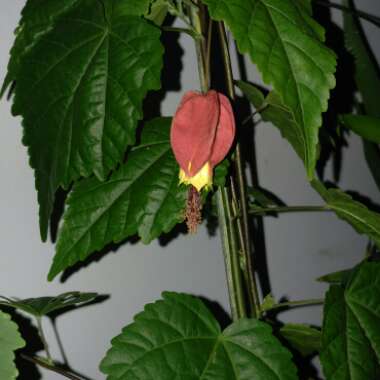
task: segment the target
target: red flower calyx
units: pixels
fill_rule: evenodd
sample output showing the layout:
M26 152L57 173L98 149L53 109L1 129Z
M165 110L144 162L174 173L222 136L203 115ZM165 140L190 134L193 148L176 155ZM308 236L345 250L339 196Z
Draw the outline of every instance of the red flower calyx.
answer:
M189 91L185 93L173 119L171 130L171 145L176 159L180 167L180 182L194 186L199 191L204 187L211 187L212 183L213 168L224 159L231 147L235 136L235 122L232 107L227 97L211 89L205 94L193 91Z

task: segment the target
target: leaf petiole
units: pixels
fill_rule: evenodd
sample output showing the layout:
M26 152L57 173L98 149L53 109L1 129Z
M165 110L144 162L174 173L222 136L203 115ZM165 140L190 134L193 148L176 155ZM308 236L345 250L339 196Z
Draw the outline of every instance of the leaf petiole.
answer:
M249 209L249 213L255 215L264 215L270 213L278 213L301 212L321 212L332 211L327 204L323 206L289 206L267 207L252 207Z
M284 308L299 307L310 306L315 305L319 305L324 303L324 299L309 299L307 300L293 301L278 303L272 306L262 309L261 312L264 312L276 309Z
M19 355L24 359L39 366L49 370L57 373L69 379L74 380L82 380L82 379L66 371L55 366L54 363L50 364L46 361L41 358L35 357L31 357L27 355L23 354Z

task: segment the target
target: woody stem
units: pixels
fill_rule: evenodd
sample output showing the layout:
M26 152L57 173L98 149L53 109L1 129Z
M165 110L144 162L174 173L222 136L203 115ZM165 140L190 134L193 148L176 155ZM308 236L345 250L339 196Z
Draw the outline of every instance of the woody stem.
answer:
M231 311L233 321L247 316L244 287L240 265L240 258L238 234L235 219L232 214L233 212L231 208L232 200L230 192L227 187L219 187L216 194L218 214L218 218L223 250ZM204 36L201 20L203 15L204 7L200 4L198 10L190 9L193 26L204 38L195 40L199 75L202 92L207 92L209 88L209 78L210 80L208 60L206 56L209 50L207 36Z
M239 230L242 230L242 235L245 237L241 243L241 249L244 257L242 269L246 280L246 285L251 308L251 313L253 317L258 318L260 314L260 301L258 292L258 288L255 277L255 270L252 253L253 247L249 232L248 209L247 205L248 201L246 191L246 184L243 161L241 151L241 147L238 140L234 155L237 189L238 187L239 204L241 211L241 217L237 218L237 225ZM229 50L225 28L223 22L218 22L218 31L221 45L226 77L226 81L229 97L233 100L236 98L234 86L231 62Z

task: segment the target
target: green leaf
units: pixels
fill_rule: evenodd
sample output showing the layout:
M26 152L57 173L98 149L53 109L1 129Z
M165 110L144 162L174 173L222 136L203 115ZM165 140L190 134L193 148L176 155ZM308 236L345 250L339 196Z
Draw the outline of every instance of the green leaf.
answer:
M380 150L378 145L374 143L372 143L363 139L363 148L367 164L371 172L375 182L380 191L380 165L378 164L380 161Z
M307 12L311 17L312 13L312 5L311 1L313 0L295 0L296 5L299 7L303 8L303 10Z
M225 21L231 30L241 52L248 53L263 75L264 82L271 84L283 103L292 113L295 121L294 134L298 134L304 148L304 160L309 178L313 178L318 152L318 130L322 123L321 113L327 110L329 92L335 85L334 75L336 64L336 58L333 52L322 44L323 30L310 16L308 4L287 0L203 0L208 6L212 19Z
M8 71L0 93L1 98L12 81L17 79L23 55L31 49L40 38L52 29L56 20L82 0L48 0L28 0L21 13L21 18L18 26L15 32L16 38L13 46L10 52L10 60L8 66ZM123 14L138 15L143 15L148 12L151 0L125 0L122 2L118 2L114 5L119 8L117 11L123 11Z
M9 315L1 311L0 312L0 378L3 380L12 380L17 378L18 374L17 368L14 363L15 356L14 351L25 346L25 342L22 338L18 330L17 324L12 321Z
M170 380L174 379L209 380L215 379L222 380L289 380L296 379L296 369L291 360L291 354L272 335L270 326L255 319L242 319L234 323L222 332L217 322L201 301L188 295L164 292L162 300L146 306L144 311L136 316L133 323L125 327L120 335L112 340L112 346L101 363L100 368L102 372L108 375L107 380Z
M317 279L317 281L332 284L338 284L345 285L348 281L352 275L353 269L346 269L348 270L344 270L330 273L326 275L322 276Z
M375 143L380 145L380 118L368 116L347 114L340 116L340 120L344 126L350 129L360 136L367 140Z
M292 113L288 107L283 104L279 95L274 91L270 92L265 99L262 92L256 87L248 83L242 81L238 81L237 84L244 94L257 110L260 110L261 116L264 121L270 122L280 130L282 136L288 140L293 147L300 158L305 162L306 154L304 140L297 130L297 123Z
M359 380L380 379L380 263L370 263L366 262L359 267L346 287L335 285L331 286L327 293L324 311L324 319L322 333L322 352L320 356L324 372L328 380Z
M267 208L272 206L276 207L281 206L285 206L285 203L274 194L268 190L260 187L254 187L248 186L247 189L248 198L250 207L253 207L258 209L263 208Z
M51 31L43 36L23 58L17 81L13 113L23 115L24 135L23 143L29 148L31 166L35 169L36 183L40 208L40 226L42 239L46 241L48 224L53 205L55 192L59 186L68 187L72 181L82 176L87 177L94 173L99 179L104 180L108 174L122 159L128 145L134 144L137 121L142 118L142 101L149 90L159 88L163 49L159 40L161 31L142 18L135 16L121 16L111 8L116 0L103 0L108 13L100 0L82 0L79 5L60 17Z
M379 68L375 58L369 46L359 19L350 12L344 12L344 23L345 41L347 49L353 54L356 63L355 68L355 73L356 83L361 94L367 114L371 116L380 118L379 98L380 82ZM354 2L351 0L343 0L344 5L348 6L355 12Z
M268 294L263 300L262 304L260 306L260 310L263 312L270 310L274 307L277 303L273 296L270 294Z
M291 324L286 324L280 329L280 333L290 344L294 348L298 351L304 356L308 356L320 351L321 345L321 332L315 328L308 325L301 324L297 324L289 323Z
M213 183L216 186L222 187L225 186L226 179L229 169L230 164L228 159L225 159L219 164L214 168Z
M149 12L145 14L145 18L151 21L157 25L160 26L162 25L167 15L169 9L167 0L153 0L151 7Z
M338 189L326 189L322 183L316 180L313 180L312 184L326 202L328 208L334 211L338 217L346 221L360 234L365 234L373 240L379 248L380 246L380 214L377 213L370 210L365 206L359 202L354 200L346 193Z
M0 93L1 98L8 87L10 83L18 78L21 62L24 54L31 50L38 40L52 29L55 21L62 15L78 3L78 0L51 0L47 1L43 0L28 0L21 13L21 18L18 26L15 32L16 38L13 46L10 52L10 60L8 64L8 71Z
M150 3L155 0L125 0L121 1L114 1L112 5L113 11L115 13L121 15L130 15L141 16L146 14L149 12L150 4Z
M239 80L235 82L238 87L246 97L254 106L256 109L260 109L264 105L265 101L265 99L264 95L260 89L253 85L247 82L240 80Z
M378 96L380 89L380 72L378 64L370 48L359 19L349 12L344 12L344 26L346 47L352 53L355 58L356 64L355 68L356 70L355 76L357 86L362 96L365 110L369 116L380 118L380 109L378 105ZM380 157L379 148L375 145L363 140L365 157L370 170L375 181L380 190L380 175L379 166L377 163ZM344 5L349 6L354 12L355 9L353 1L344 0Z
M299 133L297 122L289 108L286 107L282 102L279 95L274 92L270 92L266 99L267 108L264 109L261 114L264 121L269 121L280 130L282 136L288 140L300 158L305 162L307 155L306 148L302 134Z
M10 307L21 310L36 317L41 317L47 315L52 312L72 306L78 307L96 299L99 294L95 293L67 292L55 297L48 297L30 298L21 300L15 299L11 299L1 296L0 297L0 305L4 305Z
M102 182L95 178L84 180L75 185L67 200L68 208L64 215L64 223L59 234L55 257L48 277L51 281L59 272L76 263L83 260L96 250L100 250L108 243L121 241L132 235L138 234L144 243L148 243L162 233L168 232L178 223L184 220L184 212L187 196L187 188L178 185L178 167L170 147L169 134L171 118L153 119L144 126L140 145L134 148L128 156L126 163L113 173L107 181Z

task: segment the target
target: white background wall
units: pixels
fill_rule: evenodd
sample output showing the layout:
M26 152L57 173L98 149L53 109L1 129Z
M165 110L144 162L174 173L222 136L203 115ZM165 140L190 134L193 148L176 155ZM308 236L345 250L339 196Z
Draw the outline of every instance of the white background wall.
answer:
M95 380L105 378L98 370L98 364L109 346L110 339L119 333L122 327L131 322L133 315L142 310L144 304L158 298L163 290L182 291L204 296L219 303L228 311L228 301L222 256L218 236L210 238L203 227L196 236L182 236L165 247L155 242L148 246L127 244L116 252L106 255L103 259L76 273L63 284L58 279L51 283L45 281L54 251L52 243L42 244L39 239L36 196L32 171L29 166L25 147L21 145L20 120L10 115L10 103L2 99L0 103L1 124L0 129L0 233L1 241L0 264L0 295L27 297L58 294L70 290L93 291L112 296L104 303L68 313L58 319L58 326L69 361L73 368ZM331 214L288 214L275 219L269 217L265 222L265 233L272 288L276 298L284 296L294 299L315 298L323 296L325 286L313 280L320 275L347 267L361 260L368 239L356 234L351 228ZM320 199L310 188L306 181L304 168L286 141L281 138L277 130L268 125L260 125L257 132L257 151L261 186L272 190L288 204L321 204ZM380 202L380 196L364 162L360 140L354 136L349 139L350 147L344 151L341 188L356 190L371 197L375 201ZM5 76L9 50L13 41L13 31L18 21L20 11L26 0L3 0L0 4L0 77ZM185 49L183 79L183 91L197 87L197 73L193 71L195 67L195 56L189 37L182 37ZM301 321L320 324L322 308L312 307L284 313L284 320ZM166 97L162 112L168 115L174 112L181 94L172 92ZM361 0L356 2L360 8L380 15L380 2L371 0ZM371 42L380 55L379 30L366 24ZM45 321L53 355L61 359L49 323ZM42 371L44 380L59 380L60 376ZM255 70L250 66L249 75L252 81L255 77ZM327 170L327 178L331 178L331 170Z

